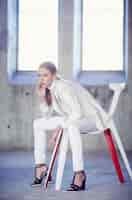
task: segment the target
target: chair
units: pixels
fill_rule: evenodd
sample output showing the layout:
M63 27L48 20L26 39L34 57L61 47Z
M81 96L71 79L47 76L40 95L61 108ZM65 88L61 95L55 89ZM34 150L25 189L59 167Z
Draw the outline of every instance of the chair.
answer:
M111 83L113 84L109 84L109 87L114 93L109 111L106 113L103 109L103 111L105 115L105 120L102 120L100 125L99 130L92 132L88 132L88 134L99 134L103 133L105 137L109 152L110 152L111 158L113 162L115 169L117 175L120 182L120 183L124 183L124 178L119 161L118 156L118 152L117 154L116 148L113 141L113 136L116 142L120 152L126 168L131 180L132 180L132 172L128 159L121 140L114 122L113 117L118 103L119 97L121 93L125 87L125 83ZM68 149L68 134L65 134L61 135L60 133L60 140L56 141L56 144L54 148L54 151L56 151L56 149L60 148L59 151L58 163L57 170L55 186L55 190L60 190L61 188L62 179L63 175L66 158L66 156ZM57 154L55 154L55 156L52 154L53 157L50 164L53 164L55 160L55 158ZM103 108L99 105L99 109L101 112ZM49 174L51 173L52 169L50 170L49 168ZM61 143L60 141L61 139Z

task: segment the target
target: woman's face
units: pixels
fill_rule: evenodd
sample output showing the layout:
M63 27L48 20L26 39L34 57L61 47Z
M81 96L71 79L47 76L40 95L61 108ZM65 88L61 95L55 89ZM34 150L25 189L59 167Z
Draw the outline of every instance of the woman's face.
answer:
M40 67L38 70L38 74L39 82L41 85L41 87L47 88L51 86L53 79L54 81L55 75L56 74L52 74L48 69Z

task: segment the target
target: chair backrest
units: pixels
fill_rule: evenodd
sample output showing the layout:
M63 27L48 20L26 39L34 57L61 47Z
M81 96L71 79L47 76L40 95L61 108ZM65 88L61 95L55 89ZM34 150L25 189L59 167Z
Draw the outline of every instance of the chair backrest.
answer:
M118 102L119 98L119 97L124 88L125 88L126 84L124 82L122 83L110 83L109 86L110 89L113 90L114 94L112 100L109 110L108 114L110 118L111 117L114 115Z
M92 134L98 134L102 132L107 126L108 124L111 120L115 112L119 99L121 93L125 87L126 84L124 83L112 83L108 85L110 86L109 87L114 93L112 99L111 104L109 108L109 111L107 112L103 109L97 100L93 99L92 98L92 102L93 106L95 106L98 112L99 117L100 115L100 120L98 122L98 126L99 130L96 131L96 130L90 132L90 131L87 133Z

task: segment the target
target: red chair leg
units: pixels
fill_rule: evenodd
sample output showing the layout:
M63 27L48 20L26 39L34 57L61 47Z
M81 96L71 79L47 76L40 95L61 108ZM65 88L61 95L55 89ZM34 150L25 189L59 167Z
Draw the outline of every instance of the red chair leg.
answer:
M115 168L116 172L120 182L123 183L124 183L124 178L121 168L119 161L118 156L115 145L114 144L111 133L111 131L109 128L105 130L104 133L108 146L110 154L111 154L111 157L113 161Z

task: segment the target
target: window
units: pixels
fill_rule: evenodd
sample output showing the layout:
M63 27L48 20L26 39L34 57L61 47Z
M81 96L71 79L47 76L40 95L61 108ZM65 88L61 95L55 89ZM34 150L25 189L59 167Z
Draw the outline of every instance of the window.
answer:
M38 67L41 62L46 61L51 61L56 64L57 67L58 65L58 0L47 0L49 1L43 0L19 0L18 9L19 14L18 15L18 49L17 66L17 70L26 71L35 71Z
M108 84L111 82L119 82L126 81L128 76L128 68L127 70L128 62L128 0L99 0L75 0L74 3L74 12L73 45L73 77L84 85L89 85Z
M105 71L109 70L110 71L123 70L123 39L124 11L124 1L122 0L87 0L83 0L83 5L82 10L83 14L82 23L82 32L83 30L82 37L82 69L85 70L92 70Z

